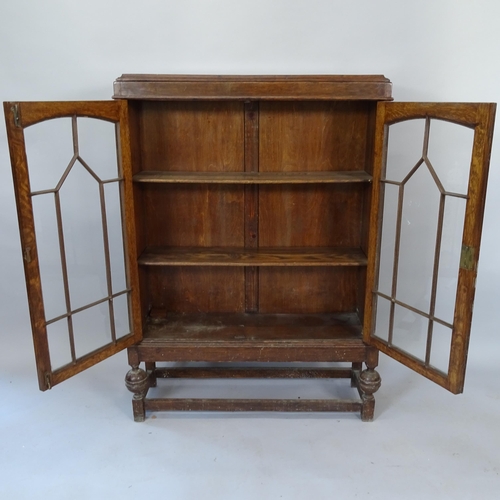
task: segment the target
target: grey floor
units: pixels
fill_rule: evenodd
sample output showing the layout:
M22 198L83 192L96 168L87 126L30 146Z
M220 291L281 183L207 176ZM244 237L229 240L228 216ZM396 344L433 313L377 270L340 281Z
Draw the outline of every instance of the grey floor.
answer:
M143 424L133 423L129 395L122 381L127 368L125 353L121 353L46 393L37 391L30 333L12 328L11 335L0 353L0 392L2 399L0 410L0 499L59 499L140 498L149 493L168 499L314 499L319 498L478 499L497 499L500 485L500 393L498 381L498 342L492 347L485 334L480 332L471 347L466 390L463 395L453 396L387 358L382 357L380 369L384 382L377 399L376 421L368 424L349 414L237 414L205 413L152 414ZM186 381L168 389L173 396L208 391L211 395L236 394L249 396L279 394L315 397L340 391L342 396L348 389L333 382L322 381L289 386L290 382L251 382L227 389L221 381L198 385Z

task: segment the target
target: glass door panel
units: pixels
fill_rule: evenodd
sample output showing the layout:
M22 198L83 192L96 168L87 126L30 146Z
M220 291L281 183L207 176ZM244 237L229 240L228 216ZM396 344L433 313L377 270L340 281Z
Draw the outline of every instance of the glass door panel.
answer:
M365 330L365 340L386 353L455 393L462 392L472 312L472 308L495 106L487 104L451 104L379 103L376 132L376 168L372 214L372 244L376 250L370 256L367 307L372 310L371 325Z
M6 103L5 108L18 208L38 372L41 389L46 389L139 340L141 336L137 302L138 298L131 191L131 173L126 102L117 101L82 103Z

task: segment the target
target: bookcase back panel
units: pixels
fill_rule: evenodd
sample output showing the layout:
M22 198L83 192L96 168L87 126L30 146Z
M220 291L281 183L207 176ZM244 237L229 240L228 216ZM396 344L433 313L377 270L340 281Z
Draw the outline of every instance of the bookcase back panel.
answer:
M133 133L141 146L139 172L266 172L371 171L373 122L375 103L366 101L262 101L252 105L239 101L141 101L132 105ZM149 247L228 247L237 248L298 247L309 248L320 247L363 248L365 252L367 208L371 185L362 183L322 184L271 184L247 187L240 184L188 183L136 183L136 193L142 214L140 252ZM156 309L168 312L204 312L317 313L350 312L360 309L360 299L364 294L364 280L359 267L291 267L286 269L273 267L245 268L182 265L141 270L144 310Z
M279 185L275 186L261 186L259 194L259 246L263 247L274 246L302 246L307 247L326 246L359 247L361 243L361 226L363 211L363 197L365 190L363 185L300 185L288 186Z
M347 268L333 268L321 267L315 268L298 267L294 268L259 268L259 313L290 313L294 314L321 313L352 312L356 310L358 277L359 269L355 267Z
M244 193L242 187L227 185L192 185L183 184L166 187L161 185L147 185L144 189L144 200L146 235L146 246L152 246L240 246L244 245Z
M142 105L141 126L142 162L142 170L179 171L244 171L244 115L242 102L203 101L185 102L168 102L144 101Z
M374 104L365 101L325 102L314 101L292 102L271 102L261 101L260 106L259 129L260 133L259 156L259 168L260 172L277 171L316 171L333 170L338 171L366 169L366 147L368 139L370 116Z
M147 272L150 308L157 309L166 312L197 313L226 312L245 312L244 268L226 267L191 267L183 266L177 267L147 268Z

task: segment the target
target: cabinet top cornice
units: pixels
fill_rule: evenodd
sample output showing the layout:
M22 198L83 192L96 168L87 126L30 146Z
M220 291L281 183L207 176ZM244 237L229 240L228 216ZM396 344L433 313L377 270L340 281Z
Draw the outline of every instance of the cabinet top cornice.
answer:
M141 74L124 74L114 82L114 98L119 99L188 100L196 99L266 100L392 100L392 83L382 75L282 75L277 76L267 75L163 75Z

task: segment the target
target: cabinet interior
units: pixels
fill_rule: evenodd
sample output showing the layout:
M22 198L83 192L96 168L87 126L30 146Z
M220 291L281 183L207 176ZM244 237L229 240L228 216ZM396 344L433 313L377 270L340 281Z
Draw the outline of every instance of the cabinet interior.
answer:
M361 336L367 260L368 221L372 184L373 132L376 101L269 101L215 100L167 101L129 100L137 243L144 335L226 335L293 337L334 335Z

